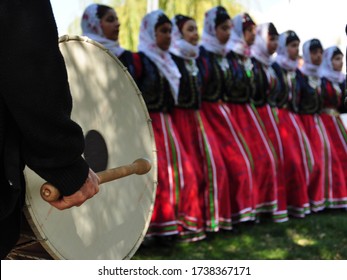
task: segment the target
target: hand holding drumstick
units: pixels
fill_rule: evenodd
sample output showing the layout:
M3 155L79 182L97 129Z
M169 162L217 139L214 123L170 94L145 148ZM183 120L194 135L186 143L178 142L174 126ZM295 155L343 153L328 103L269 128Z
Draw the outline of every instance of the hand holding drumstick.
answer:
M68 209L74 206L78 206L82 205L85 201L94 196L99 190L99 185L104 183L124 177L133 174L137 174L139 175L147 173L151 168L151 164L148 160L144 159L136 159L132 164L126 165L96 173L94 173L90 168L88 177L85 183L78 191L73 194L69 196L61 196L58 189L57 189L52 185L48 183L43 184L40 191L43 199L48 202L53 206L60 210Z
M99 188L100 180L96 173L89 169L88 177L82 187L76 192L69 196L61 196L58 190L52 185L48 183L43 184L41 188L41 196L43 195L42 192L43 189L47 190L48 189L53 190L52 192L56 193L56 200L48 201L44 199L57 209L62 210L70 208L74 206L79 206L99 192Z

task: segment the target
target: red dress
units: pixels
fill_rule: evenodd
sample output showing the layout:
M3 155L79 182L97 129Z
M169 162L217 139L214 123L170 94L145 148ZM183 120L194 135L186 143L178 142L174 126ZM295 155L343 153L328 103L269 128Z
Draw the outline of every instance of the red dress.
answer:
M318 114L320 107L320 78L315 76L308 76L298 70L296 72L298 85L297 96L297 109L303 127L311 145L312 151L312 169L308 186L308 195L310 203L310 207L313 212L324 210L324 196L322 191L327 178L326 176L325 167L328 161L326 146L326 135L322 127L322 122Z
M199 192L198 196L203 217L205 231L217 231L221 228L226 229L232 229L232 222L228 213L228 202L226 192L228 192L228 187L227 174L223 159L220 153L219 148L211 128L200 110L195 110L175 108L172 113L172 118L184 147L189 155L190 160L193 164L195 174L198 180Z
M201 102L201 94L200 87L201 81L195 60L187 60L172 54L173 59L180 70L181 75L178 101L171 115L179 136L193 166L198 182L198 192L197 197L199 198L200 206L203 217L205 231L217 231L221 228L226 229L232 229L232 222L230 218L228 203L226 192L228 192L228 185L226 168L213 132L206 119L200 110Z
M277 164L274 152L273 146L262 125L262 121L256 113L254 107L248 104L244 104L226 103L225 105L229 118L234 118L241 130L241 132L248 147L254 163L252 175L253 177L253 195L257 214L258 213L264 213L268 212L273 213L277 210Z
M277 108L271 108L268 103L268 96L273 93L278 85L277 80L274 74L273 70L270 66L266 66L255 58L252 58L255 89L251 97L252 103L256 108L256 112L263 125L267 135L273 146L276 161L277 173L277 210L272 214L274 222L284 222L288 220L287 201L286 191L284 181L284 156L282 140L280 135Z
M228 174L229 187L223 198L225 205L225 215L230 215L226 218L226 222L230 220L234 223L255 220L255 215L256 203L254 199L254 193L252 172L254 165L253 160L246 142L236 121L229 116L223 105L216 102L209 102L203 101L201 110L204 117L209 123L210 127L212 127L217 139L219 148L222 154Z
M326 151L328 160L325 172L327 176L323 190L325 205L328 208L347 208L347 176L346 172L347 164L347 133L339 114L339 111L342 107L342 94L345 89L344 84L335 84L324 78L322 78L322 83L321 87L322 91L321 95L323 108L320 117L322 121L322 126L327 136L327 140Z
M171 116L167 113L155 112L150 112L157 150L158 172L158 183L155 203L150 225L148 231L148 235L174 235L179 234L183 240L196 240L204 237L202 215L199 205L198 196L198 186L194 168L189 156L185 150L182 143L179 138L179 134L172 122Z
M270 140L272 144L275 151L274 155L275 155L277 171L277 208L273 214L273 218L274 222L283 222L288 221L287 201L287 197L286 192L284 181L284 154L282 141L278 125L279 125L278 118L277 108L271 108L267 103L262 106L255 107L263 124L265 128L266 133Z
M152 216L148 231L146 236L175 236L182 240L198 240L204 238L203 218L199 203L198 190L198 182L194 165L181 140L177 129L172 120L172 116L169 112L173 110L174 106L174 99L168 81L160 73L156 66L144 53L134 54L135 80L141 92L149 112L152 122L157 152L158 176L158 182L155 202Z
M254 199L253 179L252 174L254 165L251 154L239 127L235 120L231 117L222 101L225 85L228 79L228 72L223 70L219 63L220 57L213 53L201 48L200 55L198 60L200 72L203 78L201 115L203 120L212 128L211 130L214 134L218 146L224 161L228 176L229 187L223 196L219 196L223 199L223 215L226 223L236 223L246 221L255 220L256 201Z
M267 212L274 214L277 210L277 204L278 200L277 195L278 184L277 175L278 171L277 164L277 156L272 143L266 132L263 122L254 105L250 103L253 90L255 90L254 79L254 75L252 71L252 63L250 58L246 58L232 51L227 55L231 73L231 80L227 85L225 91L225 106L229 117L235 119L248 146L254 162L253 173L253 195L257 214Z
M326 174L324 168L328 161L326 147L326 136L322 128L322 123L319 116L315 114L301 114L299 116L306 134L311 144L312 150L312 155L314 160L314 164L313 169L311 173L310 180L308 186L308 195L310 203L310 207L313 212L320 211L324 209L324 202L322 190L323 190L326 178Z
M294 102L295 98L296 84L296 73L287 71L283 69L275 62L272 66L276 74L278 86L276 90L271 93L269 97L269 101L270 105L278 108L274 111L278 120L278 125L283 147L284 162L283 166L284 178L287 200L287 208L290 215L297 217L305 217L306 214L310 213L308 193L308 187L310 180L310 176L313 169L313 156L311 146L300 119L298 115L293 112L295 106Z

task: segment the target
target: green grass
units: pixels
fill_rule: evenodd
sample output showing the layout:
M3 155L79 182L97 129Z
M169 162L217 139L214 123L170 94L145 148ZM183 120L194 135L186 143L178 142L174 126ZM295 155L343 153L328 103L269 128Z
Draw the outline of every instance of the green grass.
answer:
M165 246L155 243L140 247L133 257L134 260L215 260L225 260L229 259L242 260L328 260L347 260L347 213L339 210L320 213L312 214L303 219L291 219L285 223L276 224L268 221L257 224L241 224L235 228L235 231L227 232L218 232L208 236L208 238L201 241L192 243L173 242Z

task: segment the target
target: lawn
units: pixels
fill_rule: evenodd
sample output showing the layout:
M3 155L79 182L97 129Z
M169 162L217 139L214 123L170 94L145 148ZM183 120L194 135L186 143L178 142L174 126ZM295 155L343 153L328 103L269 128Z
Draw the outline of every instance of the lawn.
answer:
M235 227L234 231L225 231L219 232L209 235L207 239L192 243L171 242L165 245L154 242L146 245L142 245L133 257L134 260L208 260L225 260L229 259L240 260L341 260L347 260L347 212L339 210L330 210L326 212L312 214L303 219L291 219L287 222L279 224L272 223L271 221L266 221L256 224L241 224Z

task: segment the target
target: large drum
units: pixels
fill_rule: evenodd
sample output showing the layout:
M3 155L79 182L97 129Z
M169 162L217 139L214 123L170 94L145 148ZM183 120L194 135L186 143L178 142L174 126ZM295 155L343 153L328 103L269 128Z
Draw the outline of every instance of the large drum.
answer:
M98 194L79 207L74 207L68 210L60 211L51 206L40 197L40 187L45 181L29 169L25 170L27 185L26 210L26 220L46 252L54 259L130 259L142 242L149 224L155 197L157 170L156 152L151 122L140 92L124 66L101 45L85 37L71 37L65 36L60 39L60 49L65 59L73 101L72 119L80 125L85 133L86 139L86 147L84 156L92 168L96 171L102 170L132 163L136 158L146 158L150 160L152 167L148 174L142 175L133 175L107 183L101 186Z

